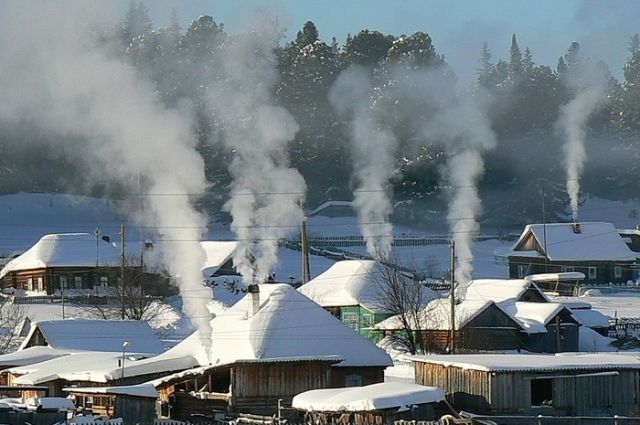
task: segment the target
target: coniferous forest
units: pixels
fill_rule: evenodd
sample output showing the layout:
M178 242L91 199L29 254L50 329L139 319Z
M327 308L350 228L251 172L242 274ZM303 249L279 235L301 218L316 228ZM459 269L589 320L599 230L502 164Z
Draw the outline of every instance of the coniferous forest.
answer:
M342 72L356 64L370 75L388 118L380 122L396 135L399 146L392 171L391 186L395 221L429 225L444 207L446 188L441 177L448 153L436 143L414 143L415 134L404 120L420 120L420 101L407 104L384 103L385 88L398 84L395 69L424 70L437 74L441 83L460 96L472 97L486 106L497 145L485 153L484 173L479 185L483 206L482 221L496 228L507 228L541 220L541 199L544 192L547 220L566 220L568 199L565 188L565 168L562 161L562 135L556 126L561 107L575 95L576 87L565 76L587 67L596 68L608 78L606 101L590 118L586 127L586 160L581 191L582 197L592 196L613 200L637 199L640 192L639 165L640 161L640 40L637 34L629 36L628 55L621 81L613 77L606 64L583 54L578 40L557 54L557 64L536 63L536 52L520 44L516 33L503 35L512 40L509 52L494 51L491 46L478 40L476 79L470 88L460 88L455 73L427 31L410 34L385 34L369 29L355 30L343 41L319 39L317 27L311 20L301 27L292 41L285 41L284 35L273 47L277 73L273 96L277 103L293 114L299 128L288 147L291 165L299 170L307 182L306 208L312 208L328 200L350 200L354 196L348 114L340 113L330 101L330 90ZM225 48L234 42L234 34L210 16L201 16L182 29L176 15L166 27L155 27L144 4L132 2L120 22L96 35L98 42L113 45L112 54L131 64L152 83L162 102L172 108L188 103L197 110L197 134L210 186L201 204L212 215L224 220L221 205L225 202L230 178L227 167L229 153L219 144L211 143L222 136L215 111L203 99L217 74ZM120 189L111 185L83 183L81 166L68 153L37 147L26 139L54 137L12 125L0 129L0 191L5 194L20 191L71 192L118 197Z

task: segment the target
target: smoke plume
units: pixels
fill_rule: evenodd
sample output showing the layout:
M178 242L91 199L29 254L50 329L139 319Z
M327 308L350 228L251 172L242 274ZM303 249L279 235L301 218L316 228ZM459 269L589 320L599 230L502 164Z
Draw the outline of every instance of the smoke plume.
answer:
M566 80L576 92L575 97L568 103L561 107L557 127L561 132L565 140L563 147L566 172L566 186L569 196L573 222L578 220L580 181L587 157L585 149L585 143L586 129L589 118L606 102L607 80L606 75L599 67L585 63L581 71L571 70L566 76Z
M206 306L211 297L211 292L202 285L201 269L204 263L204 254L199 241L207 220L193 206L190 194L201 194L206 188L203 161L195 149L190 109L170 110L163 107L149 82L143 80L132 66L113 58L110 49L97 35L114 24L102 20L111 15L103 3L69 2L16 2L2 2L0 13L0 49L3 58L0 64L0 96L7 101L0 103L0 120L8 125L18 124L36 127L62 141L58 149L75 153L73 160L87 164L93 175L83 177L122 184L134 188L139 172L146 184L145 221L158 225L159 247L170 271L179 283L184 302L184 310L198 329L205 348L210 349L211 330Z
M478 183L484 171L483 154L496 146L497 140L483 106L475 102L473 98L460 98L456 100L452 99L452 103L438 111L423 129L423 134L429 139L444 142L449 155L448 159L443 169L443 175L451 192L448 208L447 218L452 237L455 242L457 262L456 267L456 280L463 285L471 280L473 269L473 238L479 229L478 218L482 211L482 205L478 190Z
M332 104L341 114L352 114L351 129L351 152L356 186L353 203L359 220L361 231L366 241L367 251L374 257L387 257L390 253L392 240L392 225L389 220L392 210L389 183L394 171L394 157L398 142L392 132L381 125L377 104L373 100L373 84L366 70L359 67L351 67L340 75L331 89L329 98Z
M258 16L253 20L251 28L261 28L232 37L222 53L223 75L210 89L207 98L222 129L220 137L223 144L233 155L229 168L232 179L230 198L225 206L232 216L231 228L237 235L241 247L235 252L234 263L247 284L264 282L277 261L278 240L297 228L303 216L301 205L306 191L306 185L300 173L289 166L287 143L292 140L299 128L293 117L283 108L275 104L272 93L278 81L278 76L273 49L279 33L266 23L263 17Z

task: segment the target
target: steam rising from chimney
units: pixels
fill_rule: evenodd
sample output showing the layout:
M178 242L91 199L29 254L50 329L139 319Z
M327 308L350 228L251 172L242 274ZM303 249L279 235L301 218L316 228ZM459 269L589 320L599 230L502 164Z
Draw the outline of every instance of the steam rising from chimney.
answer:
M606 102L607 86L606 73L599 67L585 62L580 72L573 70L566 75L566 80L576 92L575 97L568 103L561 107L557 127L561 132L565 140L563 147L567 180L566 187L569 196L573 222L578 220L580 181L587 156L584 145L588 120Z
M389 218L393 210L390 196L389 181L394 171L394 157L397 146L396 137L381 125L377 104L373 100L373 85L367 71L363 68L354 66L341 74L331 89L329 97L333 106L342 114L352 113L351 130L351 153L357 187L354 193L354 206L359 219L361 231L366 241L367 251L375 258L385 258L389 256L393 239L392 228Z
M205 349L209 351L211 332L207 304L211 297L210 291L203 286L201 272L205 255L198 241L208 220L193 207L190 195L202 193L206 187L203 161L195 149L196 141L193 135L191 114L188 108L170 110L163 107L149 82L143 81L134 68L113 58L107 46L99 45L93 32L112 24L101 20L110 13L103 9L107 3L79 2L3 2L0 8L0 49L3 58L0 64L0 96L7 101L0 102L0 121L11 124L24 123L60 137L54 138L62 143L60 150L87 164L93 178L128 185L135 184L139 172L148 186L144 190L150 193L144 206L145 221L158 225L159 247L171 273L178 280L184 303L184 310L198 328Z
M264 282L277 261L278 240L297 229L303 214L301 206L306 192L306 185L302 176L296 169L290 168L287 146L299 128L293 117L283 108L275 104L272 93L278 81L278 76L273 47L279 35L277 30L261 16L256 16L250 28L259 29L233 37L223 51L223 77L210 88L207 99L223 129L221 136L222 143L234 156L229 168L232 178L230 199L225 206L232 216L231 228L237 235L240 245L234 256L234 263L246 284Z

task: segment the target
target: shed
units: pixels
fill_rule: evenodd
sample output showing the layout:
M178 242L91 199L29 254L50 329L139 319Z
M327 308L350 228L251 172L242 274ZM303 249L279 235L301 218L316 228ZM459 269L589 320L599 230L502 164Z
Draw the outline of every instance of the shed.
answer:
M520 278L533 274L567 272L581 272L586 276L585 283L620 283L637 277L636 255L627 245L612 223L596 222L577 223L530 224L526 226L518 240L514 243L507 254L509 266L509 277Z
M440 388L424 386L406 382L384 382L360 387L338 388L312 390L296 395L292 401L292 407L304 413L305 423L311 424L324 423L378 424L392 423L396 420L430 420L437 419L436 405L446 400L444 393Z
M142 385L103 387L90 387L78 388L74 387L64 388L74 399L76 407L81 408L85 411L89 411L96 415L122 418L125 423L135 423L141 425L152 425L156 416L156 402L158 394L153 385L147 384Z
M554 355L534 354L494 354L413 356L416 384L438 386L444 390L450 403L456 408L483 414L543 414L569 416L598 416L631 415L637 410L640 397L639 363L636 355L616 354L593 354L566 353Z

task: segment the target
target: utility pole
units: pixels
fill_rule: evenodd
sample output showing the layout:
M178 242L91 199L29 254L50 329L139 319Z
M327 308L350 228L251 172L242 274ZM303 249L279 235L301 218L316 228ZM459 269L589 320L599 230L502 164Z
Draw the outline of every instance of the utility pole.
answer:
M451 258L450 281L450 326L450 354L454 354L455 350L455 264L456 260L455 253L455 241L451 240L450 244L451 252Z
M121 223L120 230L120 259L121 263L120 268L120 289L119 293L121 306L121 319L124 320L125 318L124 292L125 278L125 225Z
M306 284L310 279L309 249L307 230L307 218L303 217L301 224L301 243L302 265L302 284Z
M547 245L546 224L545 202L545 192L543 187L542 192L542 207L543 229L544 248L545 256L545 273L548 273L548 260Z
M140 173L139 171L137 176L138 192L138 203L139 225L140 247L140 267L141 273L144 269L144 249L145 249L143 237L143 218L142 214L141 185L141 180Z

